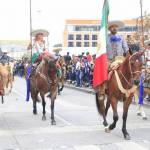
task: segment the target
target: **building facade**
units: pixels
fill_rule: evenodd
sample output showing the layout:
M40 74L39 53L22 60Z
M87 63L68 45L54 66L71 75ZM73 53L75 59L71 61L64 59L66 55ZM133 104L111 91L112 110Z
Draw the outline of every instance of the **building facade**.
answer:
M95 54L97 50L97 46L99 42L100 38L100 34L99 36L100 30L100 24L101 24L100 20L66 20L65 29L63 33L63 42L64 52L68 51L72 54L80 54L81 52L85 52L89 51L91 54ZM133 43L137 40L136 37L138 31L137 20L135 19L132 20L125 20L123 21L125 25L123 28L119 29L119 31L118 33L123 36L129 43Z

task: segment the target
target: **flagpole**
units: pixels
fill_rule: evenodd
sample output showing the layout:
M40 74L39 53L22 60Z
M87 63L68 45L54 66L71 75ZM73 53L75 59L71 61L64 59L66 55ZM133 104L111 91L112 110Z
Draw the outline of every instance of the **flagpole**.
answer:
M30 7L29 5L30 9L30 37L31 51L31 64L32 62L32 0L30 0Z

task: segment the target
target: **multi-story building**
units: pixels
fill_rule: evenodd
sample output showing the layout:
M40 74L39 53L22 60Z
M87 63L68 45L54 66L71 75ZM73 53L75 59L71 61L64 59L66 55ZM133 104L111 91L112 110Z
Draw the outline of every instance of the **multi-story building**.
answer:
M62 52L66 53L66 51L68 51L72 54L80 54L81 52L85 52L89 51L91 54L95 54L97 50L97 46L100 39L100 34L99 36L100 30L100 24L101 24L100 20L66 20L65 29L63 35L63 43L64 51ZM133 19L134 20L125 20L123 21L125 25L123 28L119 29L119 34L124 36L127 41L130 42L134 42L134 41L136 38L136 34L138 29L137 25L137 21Z

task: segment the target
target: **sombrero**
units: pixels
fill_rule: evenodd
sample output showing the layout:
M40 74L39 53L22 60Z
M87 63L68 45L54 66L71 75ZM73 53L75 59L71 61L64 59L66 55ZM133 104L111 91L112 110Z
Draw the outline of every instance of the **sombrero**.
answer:
M108 24L108 30L109 28L109 31L112 26L116 26L116 27L120 28L124 27L124 23L121 21L110 21Z
M53 50L53 52L58 52L62 51L62 48L60 47L54 47Z
M41 29L36 29L38 30L34 30L32 33L32 35L34 38L37 34L42 33L44 37L46 37L50 34L49 33L47 30Z
M8 50L5 49L1 51L4 53L8 53Z

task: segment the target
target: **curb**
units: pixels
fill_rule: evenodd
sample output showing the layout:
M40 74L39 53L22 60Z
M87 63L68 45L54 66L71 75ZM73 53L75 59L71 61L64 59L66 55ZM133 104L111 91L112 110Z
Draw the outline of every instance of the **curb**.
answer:
M65 85L66 89L67 88L76 90L82 92L90 94L93 94L94 96L95 93L93 89L85 88L76 87L72 85L66 84Z
M65 84L65 87L69 89L73 89L78 91L90 94L93 94L94 96L95 92L93 89L85 88L76 87L72 85L68 84ZM150 106L150 102L145 101L144 100L143 105L149 107ZM133 104L135 104L134 100L132 103Z

